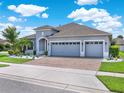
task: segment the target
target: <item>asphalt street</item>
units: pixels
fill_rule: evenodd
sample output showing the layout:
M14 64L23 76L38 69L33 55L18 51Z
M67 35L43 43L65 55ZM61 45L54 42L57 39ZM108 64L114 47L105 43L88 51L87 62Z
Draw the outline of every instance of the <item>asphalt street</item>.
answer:
M76 92L68 91L60 89L53 88L41 86L27 83L17 81L13 80L6 79L4 78L0 78L0 93L78 93Z

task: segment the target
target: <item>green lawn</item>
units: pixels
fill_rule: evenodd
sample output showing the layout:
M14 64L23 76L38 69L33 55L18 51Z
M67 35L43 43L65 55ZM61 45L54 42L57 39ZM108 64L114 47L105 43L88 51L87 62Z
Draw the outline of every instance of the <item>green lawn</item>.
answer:
M110 91L120 93L124 93L124 78L117 77L105 76L97 76L105 85Z
M120 57L124 59L124 52L122 51L120 51L119 54Z
M0 62L5 62L12 63L21 64L26 62L31 61L31 59L27 59L17 58L11 58L6 55L2 54L0 54Z
M8 67L9 65L4 64L0 64L0 67Z
M112 72L124 73L124 62L116 62L114 63L110 62L112 63L108 62L102 62L99 70L101 71Z

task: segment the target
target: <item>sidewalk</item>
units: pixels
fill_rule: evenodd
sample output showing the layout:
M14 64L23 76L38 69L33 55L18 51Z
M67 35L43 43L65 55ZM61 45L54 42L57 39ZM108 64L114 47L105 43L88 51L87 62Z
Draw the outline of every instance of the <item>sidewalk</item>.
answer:
M51 85L53 88L53 86L60 87L64 89L78 91L78 93L106 93L110 91L97 79L95 75L96 75L96 71L81 70L75 69L67 69L51 67L43 66L37 66L21 64L10 64L11 66L3 68L0 68L0 77L1 77L18 80L22 80L22 82L28 82L32 83L40 82L44 85ZM45 82L46 84L42 83Z
M116 73L108 72L104 72L98 71L96 75L102 75L107 76L120 77L124 78L124 74L120 73Z
M110 76L119 77L123 77L124 79L124 74L120 73L109 72L97 71L83 70L76 69L72 69L68 68L70 69L64 68L66 69L62 68L53 67L43 66L39 66L29 65L35 67L40 67L38 68L42 67L44 69L49 69L59 71L64 71L74 73L84 74L97 75L101 75ZM0 64L4 64L13 65L20 65L20 64L16 64L10 63L0 62ZM21 64L21 65L26 66L22 64Z

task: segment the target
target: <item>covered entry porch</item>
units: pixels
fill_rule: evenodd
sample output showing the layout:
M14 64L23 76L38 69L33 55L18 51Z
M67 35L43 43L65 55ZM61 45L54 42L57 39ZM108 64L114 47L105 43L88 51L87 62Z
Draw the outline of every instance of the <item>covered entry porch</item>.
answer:
M37 40L36 44L37 48L36 51L37 55L41 55L45 54L46 50L47 52L47 47L48 43L47 45L48 40L45 38L39 38L41 39Z

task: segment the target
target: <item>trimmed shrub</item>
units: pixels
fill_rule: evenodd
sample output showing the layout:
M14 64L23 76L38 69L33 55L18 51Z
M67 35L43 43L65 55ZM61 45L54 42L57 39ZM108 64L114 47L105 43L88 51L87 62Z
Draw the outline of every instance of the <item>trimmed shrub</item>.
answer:
M14 51L12 50L8 50L8 54L10 55L14 55Z
M119 46L111 46L109 49L109 53L112 57L116 58L114 57L119 57Z
M33 55L36 55L36 50L33 50Z
M3 51L4 49L4 45L2 44L0 44L0 51Z
M48 55L48 51L46 51L43 53L47 56Z
M15 49L14 51L14 55L19 56L21 53L19 49Z

